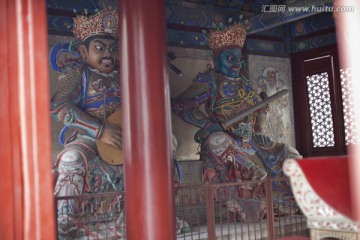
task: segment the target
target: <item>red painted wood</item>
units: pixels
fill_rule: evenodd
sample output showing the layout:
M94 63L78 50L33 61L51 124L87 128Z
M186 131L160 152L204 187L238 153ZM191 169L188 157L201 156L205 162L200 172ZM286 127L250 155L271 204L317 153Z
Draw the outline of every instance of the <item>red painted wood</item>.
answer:
M30 0L26 1L16 0L1 1L0 9L1 21L1 31L0 42L2 47L1 54L1 78L0 99L4 107L0 118L2 139L1 146L1 157L2 165L0 177L0 188L2 199L0 210L4 217L0 218L0 239L55 239L55 222L53 198L53 188L51 178L51 147L50 130L48 62L46 8L45 1Z
M165 23L164 4L162 0L151 1L143 0L133 0L129 1L119 1L119 16L121 29L120 36L121 47L120 51L122 95L123 99L123 143L125 163L126 217L127 239L171 240L175 238L174 196L170 156L171 156L170 145L170 101L169 88L167 80Z
M351 218L352 212L350 197L349 179L348 158L347 156L340 156L338 157L328 157L310 158L306 158L302 160L297 161L308 181L311 186L318 195L331 207L347 217Z
M11 144L14 138L12 138L12 132L10 126L12 115L12 106L10 98L10 88L12 84L9 77L11 68L9 66L8 57L10 53L10 48L8 32L8 1L0 1L0 42L2 47L0 49L0 66L2 66L0 73L0 101L1 105L0 124L0 141L1 146L0 155L1 163L0 186L1 202L0 207L0 211L4 217L0 217L0 239L15 239L15 225L22 223L19 221L15 222L16 217L15 214L15 201L14 190L15 180L20 176L14 176L13 172L14 162L12 161L13 157L13 149Z

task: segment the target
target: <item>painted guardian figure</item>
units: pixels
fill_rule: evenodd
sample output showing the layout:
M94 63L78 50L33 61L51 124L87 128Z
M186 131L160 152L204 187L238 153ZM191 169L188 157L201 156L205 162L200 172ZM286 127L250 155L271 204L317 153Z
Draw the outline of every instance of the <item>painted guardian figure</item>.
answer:
M74 196L86 193L100 193L112 191L123 191L124 186L123 171L123 165L110 165L99 156L96 141L101 141L116 148L121 148L122 144L120 127L106 122L107 118L121 107L119 74L118 69L118 41L117 37L118 19L117 11L108 7L89 17L79 16L74 19L73 33L80 45L78 51L81 57L80 61L65 65L59 77L58 87L51 99L51 114L58 121L62 122L64 126L59 136L60 142L64 145L64 149L59 153L55 167L59 171L54 192L55 196ZM63 201L58 206L58 218L60 234L65 229L61 229L61 220L68 221L77 210L76 206L70 201ZM69 223L64 222L64 226Z
M172 111L185 121L200 128L195 137L195 141L201 144L200 157L204 162L203 176L205 180L213 183L238 182L253 180L262 180L267 177L278 178L283 177L282 164L286 158L301 158L297 151L288 145L274 142L267 137L261 134L261 121L267 113L267 108L265 107L250 114L244 118L228 126L223 125L231 117L263 100L253 89L247 75L246 63L243 54L243 48L246 36L246 30L244 24L237 23L223 29L211 30L208 37L209 46L212 51L214 68L197 75L190 86L178 96L172 100ZM259 210L257 216L245 216L240 207L241 203L229 200L236 196L254 197L254 194L244 189L235 190L223 189L227 193L231 192L227 206L240 220L247 221L259 219L265 214L265 208ZM205 113L200 108L201 104L205 106Z

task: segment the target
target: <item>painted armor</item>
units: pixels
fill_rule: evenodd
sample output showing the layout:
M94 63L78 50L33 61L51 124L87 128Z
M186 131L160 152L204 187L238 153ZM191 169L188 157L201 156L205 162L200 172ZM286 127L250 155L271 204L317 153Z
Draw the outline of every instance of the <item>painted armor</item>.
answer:
M123 166L113 166L102 160L98 154L96 146L95 139L99 137L104 123L107 117L120 107L120 85L118 72L114 71L109 74L104 74L99 72L84 65L79 65L75 64L67 67L59 78L59 84L57 89L51 100L51 112L53 117L57 120L63 122L64 126L60 134L60 142L64 144L64 149L59 153L55 167L57 167L59 174L55 188L55 196L72 196L87 193L98 193L118 190L123 191ZM61 205L57 210L61 212Z
M282 170L283 161L287 158L297 158L301 157L295 149L286 144L273 142L259 131L258 112L253 113L241 121L226 128L220 123L233 115L255 104L261 99L252 88L249 80L241 72L239 78L233 79L213 70L209 70L195 77L191 85L181 94L172 101L172 109L174 113L185 121L200 128L195 135L195 140L201 144L200 159L204 161L203 176L204 181L214 183L239 182L258 180L262 180L267 177L278 178L284 177ZM225 187L217 189L215 196L221 196L226 202L229 211L233 211L241 221L253 221L261 219L265 213L264 200L265 194L262 188L249 190L245 184L242 188L233 187ZM256 216L244 215L243 209L234 207L241 205L244 197L253 199L252 205L259 208ZM198 108L203 104L205 105L206 114ZM275 192L274 202L282 201ZM277 186L278 190L283 191L278 188L286 188L286 186ZM233 200L236 195L238 202Z

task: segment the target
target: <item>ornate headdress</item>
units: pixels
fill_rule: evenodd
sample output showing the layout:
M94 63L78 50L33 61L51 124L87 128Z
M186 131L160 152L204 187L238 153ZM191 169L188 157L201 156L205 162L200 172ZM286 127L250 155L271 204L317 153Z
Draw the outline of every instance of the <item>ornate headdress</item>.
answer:
M243 23L236 23L222 30L210 30L209 36L208 38L208 42L210 49L215 50L221 49L225 47L236 46L242 48L244 45L246 37L246 29Z
M81 42L82 42L87 38L94 35L108 35L116 37L117 33L118 21L118 15L116 10L111 8L106 8L96 13L95 15L88 17L80 15L74 18L74 23L73 32L76 38Z

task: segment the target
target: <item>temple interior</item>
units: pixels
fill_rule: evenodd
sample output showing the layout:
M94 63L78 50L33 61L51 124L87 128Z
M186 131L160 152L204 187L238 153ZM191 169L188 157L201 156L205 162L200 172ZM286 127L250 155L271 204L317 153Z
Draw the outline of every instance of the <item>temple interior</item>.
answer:
M297 148L303 157L331 155L343 155L347 153L346 146L355 141L350 130L353 110L346 102L341 100L346 97L338 92L347 94L351 79L351 70L347 67L340 67L338 59L335 24L332 12L322 11L307 13L297 13L284 17L281 12L276 13L262 11L263 6L267 7L287 4L297 6L295 1L264 1L209 1L166 1L165 9L167 13L166 18L167 49L171 64L177 68L180 72L173 71L170 67L168 77L171 97L177 97L191 82L193 77L212 66L211 51L203 44L206 40L203 31L208 30L215 19L220 18L216 21L225 21L229 18L237 18L242 15L252 23L251 29L247 31L246 49L248 74L253 86L260 91L272 78L276 78L276 85L271 90L267 89L269 96L283 89L290 89L289 93L284 101L273 114L273 120L264 127L264 132L274 140L287 143L292 146ZM303 70L296 61L309 61L320 57L329 62L329 69L338 72L332 76L328 76L329 85L333 85L334 89L324 89L323 91L330 91L332 102L326 103L321 103L320 107L326 107L330 104L330 112L326 113L329 118L336 118L331 111L338 113L346 109L341 119L334 119L334 126L342 126L340 131L334 131L332 136L336 141L336 148L332 147L331 141L321 137L327 135L321 131L313 133L320 135L316 142L322 149L312 148L311 143L307 146L302 139L308 139L312 132L312 127L317 130L323 126L320 119L316 120L316 124L307 123L310 116L303 116L304 109L309 108L313 103L309 102L312 97L310 91L308 97L304 99L303 93L307 94L306 84L300 85L297 72ZM96 1L89 3L66 2L48 1L48 16L49 50L59 42L70 42L73 37L69 27L75 14L72 9L87 9L91 12L100 7ZM194 161L199 160L198 145L194 140L194 135L198 129L184 122L172 114L172 130L178 141L176 159L190 166L183 166L199 175L198 166L194 165ZM53 120L52 124L53 154L53 162L61 148L57 140L58 134L62 126ZM306 1L298 6L316 6L320 9L332 6L332 1L322 1L316 5L311 1ZM57 72L50 68L50 93L54 92L57 85ZM199 181L200 177L189 174L183 181ZM315 75L316 70L309 69L310 76L316 77L324 71L319 69ZM310 63L315 69L323 63L320 59ZM339 101L343 102L342 107L334 104ZM297 91L293 92L294 84Z
M0 4L1 26L1 40L9 50L0 55L7 67L2 77L1 101L7 106L0 125L15 122L14 127L1 127L4 138L4 175L0 176L0 192L5 198L0 210L9 216L9 220L0 220L0 239L207 239L360 239L359 179L355 171L359 166L356 156L357 137L356 122L357 97L355 93L357 66L349 58L358 51L351 47L350 32L359 32L355 21L345 28L344 24L360 19L349 15L360 15L359 3L354 1L310 0L158 0L159 5L145 0L135 0L130 4L112 0L78 0L14 1L7 0ZM123 133L123 138L132 140L125 152L125 190L115 192L91 195L76 199L54 196L54 186L57 180L52 173L53 167L58 165L58 157L64 146L59 143L59 136L64 124L50 117L49 100L58 91L60 66L77 57L72 51L58 52L55 59L51 57L58 45L74 42L73 19L80 15L91 16L108 6L119 10L120 83L124 76L122 68L145 59L151 68L162 64L166 72L163 82L149 78L146 86L159 92L153 93L137 84L144 80L138 76L153 71L139 65L133 73L130 66L126 71L129 78L122 102L128 100L135 103L125 106L125 123L133 123L150 128L149 123L165 122L163 131L155 123L153 130L141 129ZM266 116L261 123L261 130L251 134L254 144L247 148L234 138L243 153L258 157L248 157L246 164L263 170L263 178L254 176L261 171L254 170L253 177L222 181L215 177L212 154L210 141L197 141L195 136L200 135L199 127L186 121L188 116L174 110L174 106L182 107L191 102L178 102L197 91L182 94L201 75L217 68L207 34L232 26L236 22L242 23L246 30L246 40L242 48L243 70L247 82L256 94L266 93L264 100L286 89L286 94L268 103ZM58 207L66 201L75 201L87 212L87 203L93 201L102 206L116 198L118 202L102 217L103 208L90 217L81 216L75 228L62 233L57 227L60 223ZM142 45L131 45L126 30L132 23L135 27L147 22L154 24L147 17L155 18L165 25L158 30L152 25L135 36L141 37L144 32L165 37L164 51L151 55L152 51L136 47L157 47L148 35L133 41ZM132 110L145 101L166 97L165 104L155 111L143 108ZM131 13L134 4L163 15L147 13L137 20ZM240 199L224 200L225 190L231 191L235 187ZM126 156L142 156L141 151L154 153L134 164ZM37 44L42 45L41 60L31 60ZM174 138L176 146L172 157L155 161L156 156L169 156L168 146L174 147ZM111 216L110 224L95 225L99 219ZM32 40L39 30L39 38L46 37L47 42L41 43ZM241 172L235 164L220 173L230 174L230 170ZM35 84L42 63L47 69ZM41 20L26 20L26 15L36 18L37 10ZM137 52L140 57L126 58L129 53ZM36 88L49 89L44 96ZM209 104L198 108L207 113ZM162 203L153 203L152 199L163 199ZM230 153L225 164L236 160L237 155L228 161ZM157 212L170 211L166 216ZM149 136L157 136L151 141L147 141ZM45 128L45 135L38 134ZM26 43L22 48L19 40ZM165 182L162 186L151 185ZM172 134L173 142L167 140ZM18 79L10 84L11 79Z

